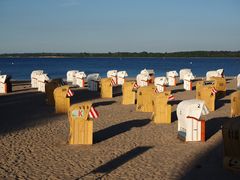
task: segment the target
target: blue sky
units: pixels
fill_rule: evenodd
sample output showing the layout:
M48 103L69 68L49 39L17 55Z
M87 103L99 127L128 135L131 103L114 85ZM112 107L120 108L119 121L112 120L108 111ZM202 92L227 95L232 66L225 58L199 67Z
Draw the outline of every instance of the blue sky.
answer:
M121 51L138 52L144 51L155 52L190 51L195 50L240 50L240 0L0 0L0 53L29 52L113 52Z

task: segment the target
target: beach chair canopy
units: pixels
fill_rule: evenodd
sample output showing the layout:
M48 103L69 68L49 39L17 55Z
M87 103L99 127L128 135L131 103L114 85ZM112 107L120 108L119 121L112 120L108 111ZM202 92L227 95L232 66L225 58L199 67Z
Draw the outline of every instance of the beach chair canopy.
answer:
M0 75L0 83L5 83L7 78L7 75Z
M76 78L80 78L81 79L86 78L86 76L85 72L81 71L83 72L78 72L75 74Z
M217 72L221 75L223 76L224 74L224 69L218 69Z
M205 101L194 99L190 99L192 100L185 100L178 104L177 109L177 114L178 120L187 120L188 118L192 118L198 120L199 120L202 115L207 115L209 112L204 102Z
M148 84L148 80L150 80L150 76L149 75L147 76L148 75L138 74L136 78L137 82L137 85L142 86L147 86Z
M183 80L185 74L193 72L190 70L192 69L181 69L179 72L179 74L180 78L179 76L180 80Z
M168 84L168 82L167 78L163 76L164 77L156 77L154 81L154 85L156 86L160 86L158 85L163 86Z
M148 73L150 76L155 74L154 70L152 69L146 69Z
M195 79L194 74L193 76L192 72L187 72L189 73L184 74L183 80L185 80L190 81Z
M67 80L68 82L72 82L76 74L76 73L80 72L77 70L69 70L67 73Z
M117 70L109 70L107 73L107 77L109 78L118 76L117 75Z
M224 69L217 69L219 70L208 71L206 74L206 80L210 80L211 77L224 77Z
M149 76L149 72L145 69L144 69L142 70L141 70L140 74L145 76Z
M38 76L38 81L45 82L45 81L49 81L50 79L47 74L42 74Z
M86 79L88 81L86 82L93 81L100 81L101 79L101 78L99 74L100 73L92 73L94 74L89 74Z
M178 75L177 71L173 70L175 71L170 71L166 72L166 77L177 77Z
M128 76L127 72L125 71L120 71L118 72L117 73L117 77L124 78Z
M238 74L237 79L237 89L240 89L240 74Z
M33 72L32 70L31 77L32 78L36 78L36 75L40 75L43 74L44 71L42 70L34 70Z

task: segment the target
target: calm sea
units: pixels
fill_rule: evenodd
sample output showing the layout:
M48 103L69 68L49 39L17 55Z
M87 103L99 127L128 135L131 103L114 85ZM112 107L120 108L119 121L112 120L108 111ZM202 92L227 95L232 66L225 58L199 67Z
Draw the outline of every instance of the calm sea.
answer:
M198 76L205 76L207 71L222 68L225 70L225 75L230 76L235 76L240 73L240 58L77 58L25 58L6 58L0 59L0 70L2 74L8 74L12 76L12 79L23 80L30 79L30 75L33 70L43 70L52 78L58 78L56 77L66 78L66 72L69 70L76 70L83 71L87 74L92 73L100 73L101 77L106 77L106 71L114 69L119 70L123 70L127 71L130 77L135 77L141 70L145 68L150 69L154 69L157 76L164 76L167 71L174 70L178 71L183 68L188 68L192 69L193 73Z

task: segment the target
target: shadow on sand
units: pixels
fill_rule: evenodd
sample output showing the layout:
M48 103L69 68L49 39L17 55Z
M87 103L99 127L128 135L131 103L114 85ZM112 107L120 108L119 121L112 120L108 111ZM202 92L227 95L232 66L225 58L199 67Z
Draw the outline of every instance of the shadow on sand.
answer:
M215 108L216 110L222 107L226 104L230 103L232 102L228 99L229 100L216 100L215 104Z
M171 92L173 93L184 92L186 90L184 89L173 89Z
M194 179L198 180L205 179L227 179L231 180L232 179L236 180L239 179L239 174L235 174L231 172L224 169L223 166L223 142L221 139L214 147L202 155L201 156L197 156L192 162L189 162L189 167L187 172L181 177L179 179L189 180ZM220 130L223 123L229 120L231 118L227 117L224 117L220 118L214 118L210 120L206 121L207 139L208 139L219 130Z
M101 179L105 176L123 165L129 161L144 153L153 148L153 146L139 146L123 154L118 157L114 158L116 159L111 160L104 164L98 167L90 172L79 178L80 179L88 178L86 177L91 174L95 174L100 173L100 176L96 178L96 177L93 179Z
M205 125L206 127L205 132L206 130L206 142L209 139L217 132L221 129L224 122L227 121L228 117L221 117L219 118L215 118L207 120Z
M171 122L174 122L178 120L177 116L176 111L172 111L174 112L171 112Z
M79 103L85 101L87 101L95 99L100 98L100 92L92 91L87 90L89 89L76 89L78 90L73 90L74 94L74 95L71 99L71 104Z
M170 106L177 105L181 102L183 101L181 100L170 100L172 101L168 101L168 104L172 105Z
M228 96L232 94L232 93L236 91L237 90L226 90L226 96Z
M0 109L1 118L0 121L0 134L2 134L30 127L35 124L38 124L42 122L46 121L46 118L57 116L54 112L54 107L50 107L46 105L45 98L45 94L37 92L27 92L29 93L14 94L16 95L6 96L0 96L0 102L1 100Z
M93 103L94 108L95 107L102 106L105 106L110 105L115 103L117 101L101 101L103 102L99 102Z
M94 143L99 143L103 141L111 138L125 132L129 131L133 128L142 127L150 123L150 120L148 119L141 119L139 120L132 120L124 122L114 125L111 126L104 129L98 131L94 133L93 138L94 136Z

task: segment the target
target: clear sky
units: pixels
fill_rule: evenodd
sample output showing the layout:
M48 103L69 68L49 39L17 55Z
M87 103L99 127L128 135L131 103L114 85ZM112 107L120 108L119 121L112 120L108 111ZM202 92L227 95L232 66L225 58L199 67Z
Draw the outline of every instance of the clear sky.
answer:
M166 52L181 51L204 50L240 50L240 0L0 0L0 53L29 52L113 52L121 51L136 52L144 51L153 52Z

